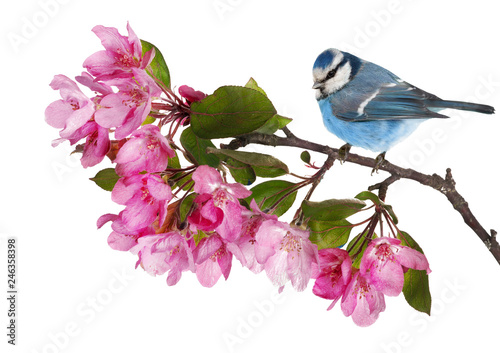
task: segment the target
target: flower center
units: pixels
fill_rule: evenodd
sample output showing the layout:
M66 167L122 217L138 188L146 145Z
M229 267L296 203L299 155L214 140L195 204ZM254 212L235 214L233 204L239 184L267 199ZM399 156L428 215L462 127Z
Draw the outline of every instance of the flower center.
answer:
M129 108L133 108L137 107L141 105L146 101L145 97L145 93L142 89L134 88L127 92L128 97L129 98L122 101L122 104L128 106Z
M378 247L378 248L376 252L376 255L379 261L382 262L390 261L394 261L394 253L391 248L389 244L383 244Z
M139 60L132 55L127 51L127 53L124 53L121 49L117 49L117 56L116 60L115 65L127 68L132 67L139 67Z
M369 283L362 277L358 276L354 289L354 295L358 295L358 299L360 300L367 295L371 291L371 287ZM373 297L373 294L371 294L371 297Z
M335 265L331 267L329 274L330 279L333 287L336 285L342 275L340 266L336 265Z
M224 245L223 245L209 257L214 262L221 258L227 254L226 249Z
M180 252L180 247L181 246L177 245L175 247L171 249L169 255L170 253L170 257L171 256Z
M74 100L70 100L69 102L72 107L72 110L76 111L76 110L80 109L80 105L79 105L78 101Z
M160 142L158 138L150 138L148 141L146 148L150 151L152 151L158 148L159 148Z
M290 231L288 231L281 241L279 250L282 251L291 252L295 252L299 253L302 249L302 243L299 238L299 237L292 235Z
M153 205L155 200L154 199L149 190L147 187L147 182L148 181L144 180L142 181L143 185L140 190L141 192L141 201L143 201L149 204L149 205Z
M227 193L224 189L218 189L213 196L214 205L217 207L222 207L226 206L229 200Z
M258 216L254 216L248 220L247 221L243 226L242 229L241 237L245 237L247 236L251 238L247 241L253 245L256 242L255 237L256 233L262 222L262 217Z

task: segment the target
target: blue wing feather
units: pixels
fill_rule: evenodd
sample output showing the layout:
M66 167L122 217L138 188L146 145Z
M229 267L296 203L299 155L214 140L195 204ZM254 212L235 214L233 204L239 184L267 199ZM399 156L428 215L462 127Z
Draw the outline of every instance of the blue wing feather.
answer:
M447 118L449 117L428 109L426 102L430 100L436 101L440 99L434 95L428 93L405 82L398 82L385 85L374 91L375 95L365 95L364 100L358 100L359 104L355 110L333 112L337 118L347 121L395 120L407 119L438 118ZM365 107L360 107L363 103Z

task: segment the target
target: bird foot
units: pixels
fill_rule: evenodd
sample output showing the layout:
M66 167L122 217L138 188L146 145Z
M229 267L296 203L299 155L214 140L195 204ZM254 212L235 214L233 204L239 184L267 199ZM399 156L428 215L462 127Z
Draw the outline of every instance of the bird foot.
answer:
M350 150L352 146L348 143L339 148L339 153L338 151L339 156L339 160L342 165L346 160L348 156Z
M385 157L386 152L382 152L375 158L375 162L376 162L374 167L371 174L372 176L375 171L377 174L379 169L386 160Z

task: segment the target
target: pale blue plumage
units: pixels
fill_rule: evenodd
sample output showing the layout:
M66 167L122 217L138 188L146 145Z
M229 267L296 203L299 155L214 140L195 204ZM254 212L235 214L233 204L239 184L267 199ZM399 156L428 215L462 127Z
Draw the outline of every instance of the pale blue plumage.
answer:
M437 97L403 81L387 70L379 66L361 59L353 55L334 49L328 49L319 55L313 67L314 87L323 118L324 123L328 130L352 146L358 146L376 152L384 152L408 136L424 121L431 118L448 118L438 112L443 109L448 108L467 110L490 114L494 113L494 108L486 105L442 100Z

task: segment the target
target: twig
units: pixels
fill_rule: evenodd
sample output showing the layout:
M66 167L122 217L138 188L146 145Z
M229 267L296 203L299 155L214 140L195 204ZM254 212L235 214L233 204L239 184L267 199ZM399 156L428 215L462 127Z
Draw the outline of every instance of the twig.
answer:
M396 175L390 175L388 178L381 182L376 184L369 187L368 188L369 191L379 190L379 198L383 201L385 201L386 196L388 189L389 186L396 181L400 179L400 177Z
M389 185L400 179L407 179L416 181L423 185L431 187L444 195L456 210L463 217L464 221L477 235L486 246L500 265L500 245L496 238L497 231L493 230L489 234L485 229L478 221L469 208L468 204L455 188L455 184L450 169L446 169L446 177L443 178L437 174L427 175L409 168L403 168L393 164L385 160L378 169L389 173L390 177L381 183L372 186L372 190L377 189L383 193L379 196L383 199ZM283 131L287 137L282 137L257 133L243 135L233 140L227 145L220 145L224 148L236 150L249 144L258 144L270 146L287 146L305 149L328 155L330 159L338 159L340 150L298 138L290 132L288 128L284 128ZM345 161L374 169L376 163L375 159L370 158L351 153L349 153Z

